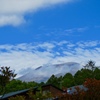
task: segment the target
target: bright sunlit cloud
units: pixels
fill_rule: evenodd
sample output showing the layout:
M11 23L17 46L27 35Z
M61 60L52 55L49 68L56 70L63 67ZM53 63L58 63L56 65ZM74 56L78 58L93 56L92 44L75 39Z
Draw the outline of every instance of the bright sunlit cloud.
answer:
M25 22L25 20L24 15L28 13L32 13L35 12L41 8L50 7L53 5L59 4L62 3L67 3L75 1L73 0L0 0L0 26L10 25L17 26Z

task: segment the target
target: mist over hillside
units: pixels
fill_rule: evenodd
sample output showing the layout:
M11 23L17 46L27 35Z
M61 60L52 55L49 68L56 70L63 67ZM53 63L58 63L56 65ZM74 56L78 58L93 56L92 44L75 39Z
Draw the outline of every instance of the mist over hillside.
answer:
M51 65L53 64L49 64L42 66L40 66L35 69L31 69L31 71L29 68L29 72L27 68L27 73L18 78L20 80L28 82L31 81L39 82L43 82L47 81L47 80L50 76L54 74L54 75L58 77L62 75L62 76L68 72L72 73L73 74L78 70L83 67L78 63L74 62L68 62L66 63L57 64Z

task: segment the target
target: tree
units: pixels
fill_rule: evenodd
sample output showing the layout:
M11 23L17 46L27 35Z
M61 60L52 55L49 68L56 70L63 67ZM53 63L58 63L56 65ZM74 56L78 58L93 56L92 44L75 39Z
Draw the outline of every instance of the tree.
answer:
M82 66L86 69L89 69L93 72L91 74L92 78L95 78L94 71L96 69L95 62L91 60L89 60L85 66Z
M78 71L77 71L74 76L75 83L76 85L80 85L83 84L84 81L88 78L92 78L92 71L89 69L82 69Z
M100 69L98 68L96 68L93 73L94 78L98 80L100 80Z
M84 83L84 85L87 89L86 94L87 99L88 97L88 100L99 100L100 98L100 80L92 79L87 79Z
M54 75L52 75L48 80L46 83L48 84L52 84L58 87L59 87L59 85L58 78Z
M42 92L41 90L35 93L37 94L34 94L31 89L27 94L28 94L29 98L29 100L52 100L52 96L51 92L45 91L47 92Z
M16 96L15 97L11 97L7 100L25 100L25 96Z
M10 67L1 67L0 70L0 91L1 89L0 94L3 94L7 91L5 89L7 84L11 81L10 80L14 79L14 77L18 74L15 74L13 70L10 70Z
M95 67L95 62L91 60L89 60L85 66L83 66L85 69L89 69L93 71L95 70L96 66Z
M10 81L6 86L6 93L17 91L26 89L31 88L38 86L38 83L34 82L24 82L20 80L18 80L14 79ZM20 85L19 86L19 84L20 84Z
M71 73L67 73L63 76L62 85L64 87L70 87L74 85L74 78L72 74Z
M100 80L92 79L86 79L86 80L83 84L84 87L83 88L77 87L79 86L74 87L74 92L71 87L70 90L71 92L72 90L72 94L70 91L70 93L66 92L65 94L62 94L61 98L58 100L100 100Z
M89 61L82 67L85 67L75 73L74 77L76 85L83 84L84 81L88 78L97 78L95 77L99 78L99 73L98 76L96 72L100 71L99 70L95 65L95 62L91 60Z

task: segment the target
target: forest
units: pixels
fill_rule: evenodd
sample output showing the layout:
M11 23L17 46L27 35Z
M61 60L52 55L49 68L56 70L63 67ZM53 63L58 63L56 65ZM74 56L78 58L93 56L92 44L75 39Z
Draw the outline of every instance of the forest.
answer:
M71 73L67 73L63 76L57 77L54 75L53 75L45 82L38 83L33 81L31 82L24 82L19 80L13 79L15 78L17 74L16 75L14 71L9 68L11 67L1 67L0 70L0 95L7 93L16 91L25 89L35 87L40 87L45 84L52 84L57 87L64 90L65 89L69 88L73 86L77 86L76 87L77 93L72 94L74 95L65 94L64 96L59 96L63 99L60 100L84 100L82 99L85 98L85 100L100 100L97 98L100 98L100 70L98 66L96 66L94 61L91 60L89 61L84 65L82 69L78 70L73 76ZM78 85L83 85L88 88L88 91L86 92L77 88ZM80 99L78 99L78 98L82 98ZM92 96L93 94L93 98ZM77 98L77 99L74 99L76 98ZM71 99L68 99L69 98Z

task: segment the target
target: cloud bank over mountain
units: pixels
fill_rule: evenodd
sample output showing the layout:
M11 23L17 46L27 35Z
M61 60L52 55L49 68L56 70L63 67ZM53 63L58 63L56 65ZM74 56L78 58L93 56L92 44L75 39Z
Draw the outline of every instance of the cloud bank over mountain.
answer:
M16 26L26 22L26 18L25 20L24 16L29 13L33 13L41 9L41 8L52 7L52 5L55 5L65 3L73 2L75 0L0 0L0 26L11 25Z
M70 72L74 75L78 69L80 69L82 66L81 67L79 63L72 62L68 62L68 63L57 64L51 65L53 64L49 64L42 66L41 66L35 69L30 69L24 70L24 72L22 76L17 78L23 81L29 82L30 81L40 82L44 82L48 80L52 75L55 75L56 77L63 76L67 73Z
M73 62L73 61L81 64L82 65L83 65L89 60L91 60L96 61L96 65L100 65L100 56L99 58L100 52L100 41L92 41L82 42L72 43L68 41L64 41L58 42L53 41L53 42L35 43L29 43L31 44L26 43L14 45L7 45L9 44L4 45L0 45L0 66L10 66L13 70L14 68L17 73L21 73L19 72L27 69L27 68L29 69L34 68L34 69L40 66L42 66L46 64L59 64L69 62Z

